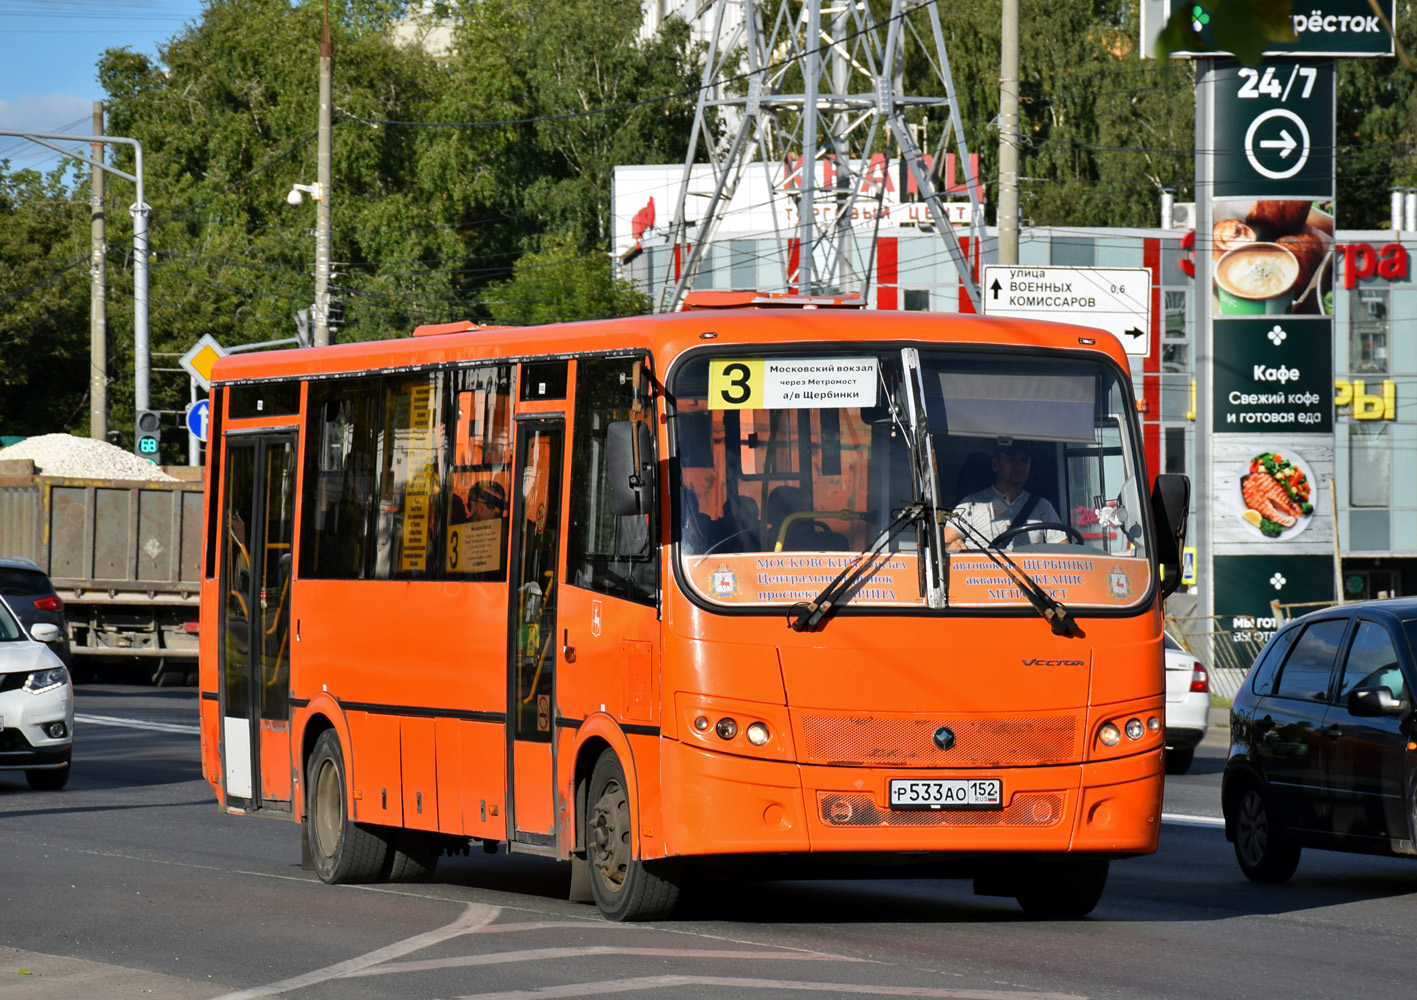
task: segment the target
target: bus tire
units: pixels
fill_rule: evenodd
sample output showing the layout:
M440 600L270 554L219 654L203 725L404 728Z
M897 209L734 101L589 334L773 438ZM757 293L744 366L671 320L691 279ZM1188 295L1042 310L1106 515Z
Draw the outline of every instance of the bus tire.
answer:
M591 774L585 827L591 891L595 902L605 917L613 921L657 920L670 916L679 896L678 869L671 863L644 862L635 858L631 808L623 769L614 751L607 749L601 753Z
M1083 917L1092 911L1100 900L1108 876L1109 861L1105 859L1074 857L1028 867L1024 885L1017 891L1016 900L1026 913L1034 917L1058 919L1074 919Z
M377 881L383 873L388 850L387 839L374 829L350 820L346 791L346 770L338 737L334 730L325 730L317 740L307 768L307 811L310 847L315 872L327 885Z
M442 851L441 839L437 834L420 830L397 829L389 831L385 879L392 882L414 882L423 881L431 877Z

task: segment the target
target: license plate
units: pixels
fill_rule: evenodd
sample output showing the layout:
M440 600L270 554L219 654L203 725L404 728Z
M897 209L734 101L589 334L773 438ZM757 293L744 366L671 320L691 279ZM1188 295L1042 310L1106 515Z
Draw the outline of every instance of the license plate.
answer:
M889 784L889 804L892 809L1002 809L1002 780L997 778L975 779L892 779Z

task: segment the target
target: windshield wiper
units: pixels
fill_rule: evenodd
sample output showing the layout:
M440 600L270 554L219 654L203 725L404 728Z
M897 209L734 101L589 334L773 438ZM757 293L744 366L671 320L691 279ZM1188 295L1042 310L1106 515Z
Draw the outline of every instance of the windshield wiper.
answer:
M845 602L874 564L876 558L882 550L904 527L925 517L927 507L922 503L917 502L906 505L895 518L879 535L871 548L860 553L810 602L799 602L789 608L787 618L789 628L801 632L818 630L835 609Z
M949 520L962 534L977 543L981 551L1008 575L1034 608L1049 623L1053 633L1062 637L1082 633L1066 607L1046 592L1003 550L984 537L962 516L952 511L941 511L942 517Z

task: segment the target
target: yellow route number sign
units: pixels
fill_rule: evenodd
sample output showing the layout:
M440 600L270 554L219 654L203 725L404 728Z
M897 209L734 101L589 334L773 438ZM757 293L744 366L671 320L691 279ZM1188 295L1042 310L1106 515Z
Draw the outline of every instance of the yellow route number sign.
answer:
M827 408L876 405L879 382L877 359L873 357L843 358L713 359L709 364L709 408L717 409Z

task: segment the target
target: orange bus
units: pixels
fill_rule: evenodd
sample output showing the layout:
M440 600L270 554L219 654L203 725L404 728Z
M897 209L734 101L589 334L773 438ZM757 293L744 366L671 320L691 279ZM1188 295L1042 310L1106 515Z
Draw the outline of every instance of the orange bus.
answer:
M1111 335L1078 326L957 315L863 312L848 301L706 292L675 314L525 328L421 327L408 339L225 357L213 368L200 662L203 769L224 811L299 821L305 864L327 883L426 878L443 852L501 848L570 861L572 899L593 900L611 920L667 916L691 867L726 865L780 875L879 872L894 862L922 875L972 877L977 893L1014 896L1028 912L1080 916L1096 906L1111 860L1150 853L1157 845L1163 786L1163 593L1177 581L1189 486L1183 476L1159 476L1148 490L1128 360ZM999 533L970 522L962 499L995 488L996 449L1028 449L1032 516L1020 509Z

